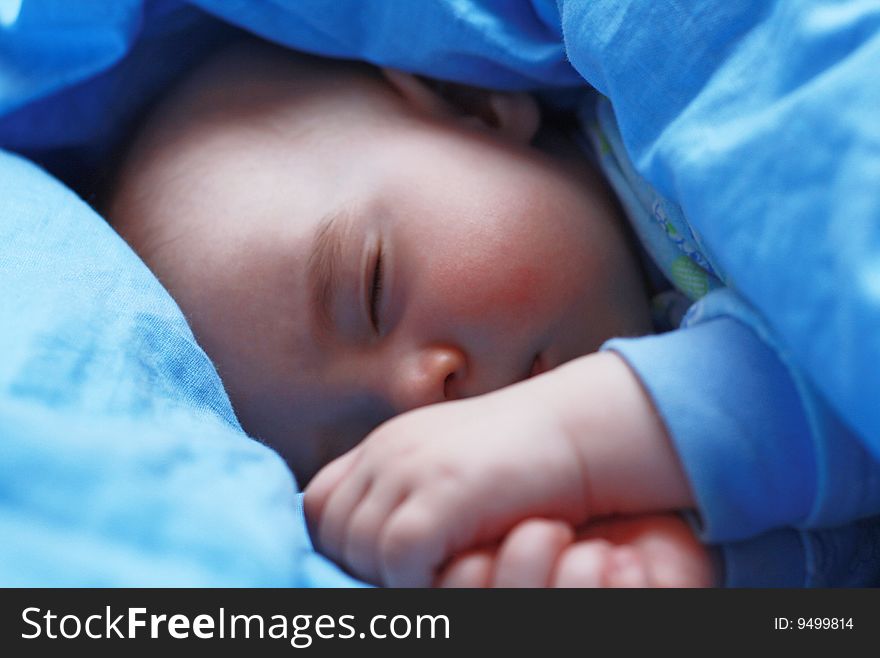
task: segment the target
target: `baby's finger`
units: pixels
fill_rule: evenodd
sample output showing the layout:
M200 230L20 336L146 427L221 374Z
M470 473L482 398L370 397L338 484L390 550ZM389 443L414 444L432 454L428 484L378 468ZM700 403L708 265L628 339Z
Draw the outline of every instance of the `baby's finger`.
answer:
M546 587L550 585L554 569L562 551L573 542L574 532L570 524L561 521L544 519L531 519L521 523L512 530L503 541L496 559L493 583L493 587L510 587L529 588Z
M374 483L351 514L345 533L342 550L342 557L347 568L354 574L365 580L379 584L382 575L379 567L378 540L381 529L393 511L405 497L405 493L396 480L389 484L387 480L381 480Z
M354 448L329 463L316 474L304 491L303 500L304 513L309 527L310 534L314 537L316 533L316 527L331 493L344 478L356 462L356 457L359 453L358 449Z
M494 567L496 549L478 549L454 558L441 573L435 582L435 587L450 588L486 588L490 586Z
M425 496L410 496L401 503L387 520L379 535L379 567L383 583L390 587L429 587L435 578L435 571L451 553L446 538L446 524L434 514L434 506L427 504Z
M714 567L708 551L698 540L690 526L679 515L668 515L654 518L645 523L645 529L633 543L639 550L648 567L652 587L711 587L715 581Z
M644 557L638 549L628 546L617 546L612 549L609 567L607 572L606 581L607 586L613 588L642 588L652 586L650 574Z
M343 563L343 548L351 515L363 498L367 495L372 484L372 479L364 469L355 466L349 470L347 474L331 492L318 521L316 537L318 550L338 563Z
M611 558L613 547L608 541L598 540L578 541L564 550L557 563L555 572L552 578L552 586L559 588L594 588L608 586L608 573L611 568Z

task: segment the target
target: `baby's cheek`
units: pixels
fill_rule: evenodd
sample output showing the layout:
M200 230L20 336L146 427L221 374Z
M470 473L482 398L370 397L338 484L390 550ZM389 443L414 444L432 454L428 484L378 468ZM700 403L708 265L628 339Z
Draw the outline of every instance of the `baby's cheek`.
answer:
M484 308L493 308L502 311L508 311L513 317L520 317L524 314L532 312L540 312L541 301L545 299L544 292L550 282L551 277L538 266L518 265L506 269L504 278L496 278L494 285L485 290Z
M530 314L543 312L548 290L557 284L556 277L547 268L534 264L490 262L486 260L480 260L461 267L445 279L444 292L449 309L462 320L471 321L487 320L495 318L513 322Z

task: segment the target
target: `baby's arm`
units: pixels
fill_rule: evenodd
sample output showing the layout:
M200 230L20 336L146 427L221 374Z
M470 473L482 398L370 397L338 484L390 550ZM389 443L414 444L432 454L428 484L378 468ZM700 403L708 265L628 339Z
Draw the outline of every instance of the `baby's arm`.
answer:
M599 353L580 358L540 376L480 397L418 409L398 417L379 427L362 444L320 472L306 492L305 505L318 548L362 578L391 585L427 586L433 582L435 570L456 552L498 540L520 521L535 516L562 519L577 527L592 518L621 513L658 512L692 507L692 497L665 430L634 373L616 353Z

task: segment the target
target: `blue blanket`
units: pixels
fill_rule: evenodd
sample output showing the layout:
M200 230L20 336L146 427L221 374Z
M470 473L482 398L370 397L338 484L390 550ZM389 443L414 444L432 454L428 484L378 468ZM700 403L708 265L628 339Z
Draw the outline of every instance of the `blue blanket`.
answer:
M119 136L155 93L237 26L284 45L331 56L354 57L439 77L499 88L558 88L589 83L611 99L626 148L640 173L684 210L708 251L765 319L826 401L880 458L880 199L880 121L880 86L874 83L880 55L880 4L863 1L684 0L671 4L644 0L272 0L82 0L76 3L0 0L0 147L22 154L82 191ZM294 482L275 455L241 433L215 372L190 335L177 309L152 276L87 206L61 184L21 159L5 155L0 161L0 486L0 534L9 539L0 546L0 580L6 583L313 584L348 582L311 554L296 505Z
M354 582L326 564L311 551L292 475L275 453L242 432L214 367L195 341L179 309L142 262L92 209L61 184L24 159L0 152L0 364L0 537L0 586L133 585L274 586L314 584L349 584Z

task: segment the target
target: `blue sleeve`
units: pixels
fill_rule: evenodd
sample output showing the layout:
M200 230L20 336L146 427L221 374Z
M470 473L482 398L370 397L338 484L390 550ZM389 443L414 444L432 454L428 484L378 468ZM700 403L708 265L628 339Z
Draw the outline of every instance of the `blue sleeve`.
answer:
M817 437L806 416L799 391L779 357L750 327L731 317L719 317L672 332L637 338L611 340L603 346L620 354L638 375L670 434L694 493L700 517L702 539L711 542L734 541L752 537L780 526L836 526L865 515L863 502L874 497L880 466L869 458L859 442L843 429ZM829 441L834 444L834 454L849 456L828 460L823 451ZM816 514L836 507L833 514Z
M725 544L718 546L723 570L721 581L725 587L859 587L880 585L880 517L872 517L843 527L813 531L801 531L790 529L775 530L750 540Z

